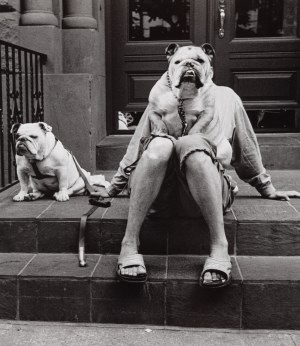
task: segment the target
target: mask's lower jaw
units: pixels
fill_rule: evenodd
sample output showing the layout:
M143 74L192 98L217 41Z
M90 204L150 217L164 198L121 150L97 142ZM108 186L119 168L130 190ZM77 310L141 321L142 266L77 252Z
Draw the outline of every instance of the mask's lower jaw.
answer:
M181 77L179 83L176 85L175 86L176 88L180 88L183 82L184 83L188 83L192 84L193 83L197 89L198 89L203 86L203 84L200 80L199 76L196 74L194 70L187 70Z

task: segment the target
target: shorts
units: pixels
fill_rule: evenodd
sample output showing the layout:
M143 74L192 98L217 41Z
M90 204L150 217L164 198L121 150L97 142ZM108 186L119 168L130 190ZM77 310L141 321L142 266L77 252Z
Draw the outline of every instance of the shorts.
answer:
M169 162L164 180L159 193L148 213L148 216L163 217L170 217L174 216L194 218L202 217L200 209L192 196L188 186L184 171L185 167L184 163L188 156L195 152L203 152L211 158L212 162L218 170L222 189L222 198L223 212L226 213L230 208L234 199L234 189L236 185L232 180L230 176L226 174L224 169L221 164L216 158L216 147L206 138L201 134L195 134L182 137L177 140L166 135L161 137L165 137L170 139L174 146L174 150ZM157 136L152 135L141 140L140 155L146 150L150 142ZM129 180L129 191L134 179L134 170Z

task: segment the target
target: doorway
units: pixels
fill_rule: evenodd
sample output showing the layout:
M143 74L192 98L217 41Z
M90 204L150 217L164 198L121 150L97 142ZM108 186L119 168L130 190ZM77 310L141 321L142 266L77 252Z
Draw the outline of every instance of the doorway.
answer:
M256 132L300 132L300 0L121 0L106 0L107 36L107 114L108 134L133 132L146 106L150 90L167 68L167 64L164 53L165 47L171 42L176 42L180 45L199 45L209 41L215 48L216 52L214 80L216 84L229 86L235 90L242 99L253 126Z

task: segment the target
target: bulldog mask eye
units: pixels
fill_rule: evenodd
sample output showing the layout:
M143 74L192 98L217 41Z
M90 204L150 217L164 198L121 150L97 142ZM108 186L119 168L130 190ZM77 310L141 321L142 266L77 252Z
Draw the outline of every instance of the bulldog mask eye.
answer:
M180 62L180 60L178 60L173 63L175 64L179 64Z
M29 136L33 139L37 139L39 137L37 136L31 135Z

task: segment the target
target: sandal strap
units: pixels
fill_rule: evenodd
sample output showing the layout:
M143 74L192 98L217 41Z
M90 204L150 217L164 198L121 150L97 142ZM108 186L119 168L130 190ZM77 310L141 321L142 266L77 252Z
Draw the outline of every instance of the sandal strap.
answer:
M129 255L122 257L118 259L118 266L120 266L123 268L129 267L132 266L140 266L146 269L145 266L143 256L140 254L132 254L134 255Z
M201 275L202 278L206 272L211 271L217 271L222 273L226 275L227 279L229 278L231 272L232 266L231 261L229 260L221 260L216 258L210 257L208 257L203 268Z

